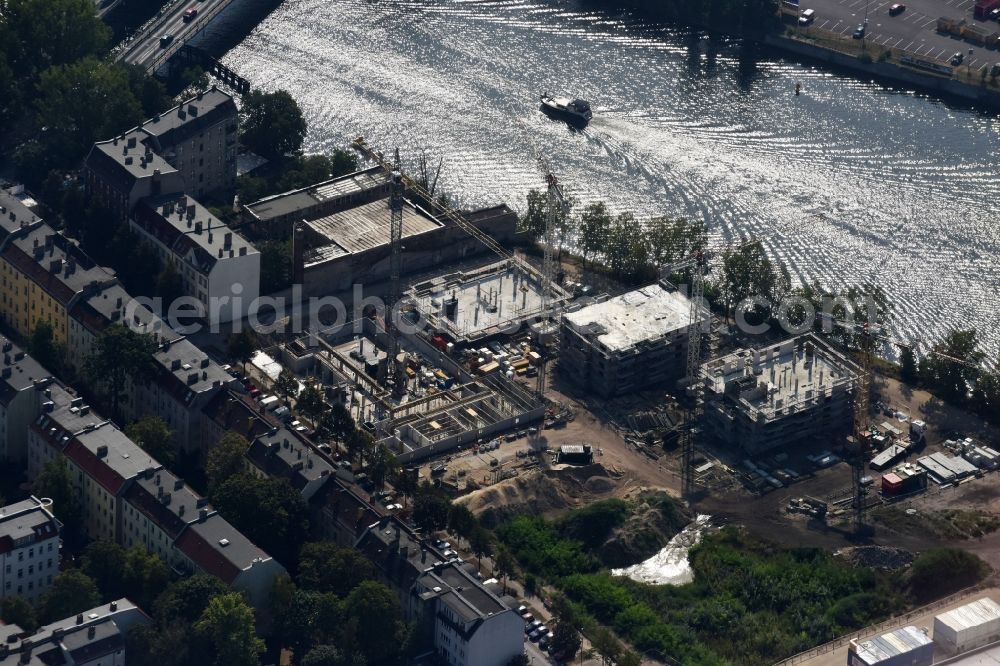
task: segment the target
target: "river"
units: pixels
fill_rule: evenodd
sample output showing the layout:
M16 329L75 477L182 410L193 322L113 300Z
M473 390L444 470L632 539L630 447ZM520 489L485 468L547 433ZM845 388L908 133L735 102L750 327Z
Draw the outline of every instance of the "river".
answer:
M443 157L441 185L467 206L503 201L520 211L527 190L542 187L533 154L544 153L569 193L582 203L603 199L616 211L703 219L717 240L753 236L788 265L795 281L818 281L831 288L867 281L882 284L894 303L893 334L924 349L951 328L977 326L990 356L1000 359L1000 231L1000 182L995 171L1000 127L995 116L794 62L635 18L586 9L575 3L538 0L286 0L222 60L260 87L289 89L310 122L306 150L316 152L342 147L359 134L386 151L397 145L410 166L423 149L433 162ZM547 90L588 98L596 117L585 131L574 131L537 111L537 94ZM794 96L794 82L802 82L803 95Z

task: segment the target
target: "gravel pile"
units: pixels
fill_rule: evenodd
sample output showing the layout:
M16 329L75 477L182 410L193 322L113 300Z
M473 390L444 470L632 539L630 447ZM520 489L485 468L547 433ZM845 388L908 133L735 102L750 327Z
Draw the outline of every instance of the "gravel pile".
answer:
M912 563L915 558L913 553L905 549L874 545L848 548L838 551L837 555L853 565L885 570L896 570L907 566Z

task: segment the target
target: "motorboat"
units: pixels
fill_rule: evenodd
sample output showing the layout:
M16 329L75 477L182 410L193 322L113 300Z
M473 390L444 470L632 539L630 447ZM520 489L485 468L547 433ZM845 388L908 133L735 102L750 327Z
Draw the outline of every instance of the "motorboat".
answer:
M551 117L562 120L576 127L586 126L592 118L592 113L590 105L586 100L552 96L547 93L541 96L541 110Z

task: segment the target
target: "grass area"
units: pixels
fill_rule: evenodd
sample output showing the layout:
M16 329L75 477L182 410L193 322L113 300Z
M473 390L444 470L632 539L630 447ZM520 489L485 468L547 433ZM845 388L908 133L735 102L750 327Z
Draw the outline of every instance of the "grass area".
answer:
M985 511L953 509L926 511L909 514L901 507L889 507L876 513L876 517L881 523L898 532L931 536L943 539L962 540L980 537L993 532L1000 528L1000 516Z
M683 664L770 664L911 607L975 583L989 572L979 559L962 551L930 551L920 556L907 572L886 572L848 565L820 548L785 548L731 526L707 537L689 553L695 581L683 586L646 585L612 575L602 563L600 547L605 538L628 521L626 510L636 509L617 500L574 511L556 522L533 516L512 516L497 526L496 534L524 570L564 592L576 623L589 632L606 625L643 653L665 655ZM594 530L579 530L585 524Z

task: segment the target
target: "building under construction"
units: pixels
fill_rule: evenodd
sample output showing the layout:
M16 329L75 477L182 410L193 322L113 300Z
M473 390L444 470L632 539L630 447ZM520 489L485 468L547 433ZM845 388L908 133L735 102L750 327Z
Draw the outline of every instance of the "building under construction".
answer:
M542 286L538 276L527 272L512 261L502 261L479 267L450 272L415 284L407 293L407 301L414 304L428 326L436 333L445 335L457 345L463 345L501 334L510 335L519 331L522 324L529 319L540 315L543 307ZM567 300L568 294L557 285L553 285L554 296L550 297L550 305Z
M857 376L857 367L842 354L832 349L811 333L762 349L744 349L710 361L702 366L702 377L706 384L704 430L708 436L722 443L739 447L752 454L791 445L818 442L838 446L850 431L852 422L852 398Z
M390 211L388 199L377 199L352 208L297 224L293 238L293 269L296 282L303 285L304 296L321 296L349 290L356 284L375 285L389 281L391 272ZM450 220L437 218L414 201L404 199L402 213L402 263L400 269L403 275L423 271L481 254L487 250L480 242ZM466 221L503 243L511 243L516 237L516 214L504 205L465 214Z
M603 397L622 395L662 383L675 381L684 375L691 301L670 283L660 282L613 298L599 297L590 305L572 306L563 314L560 339L561 352L558 369L577 384Z

